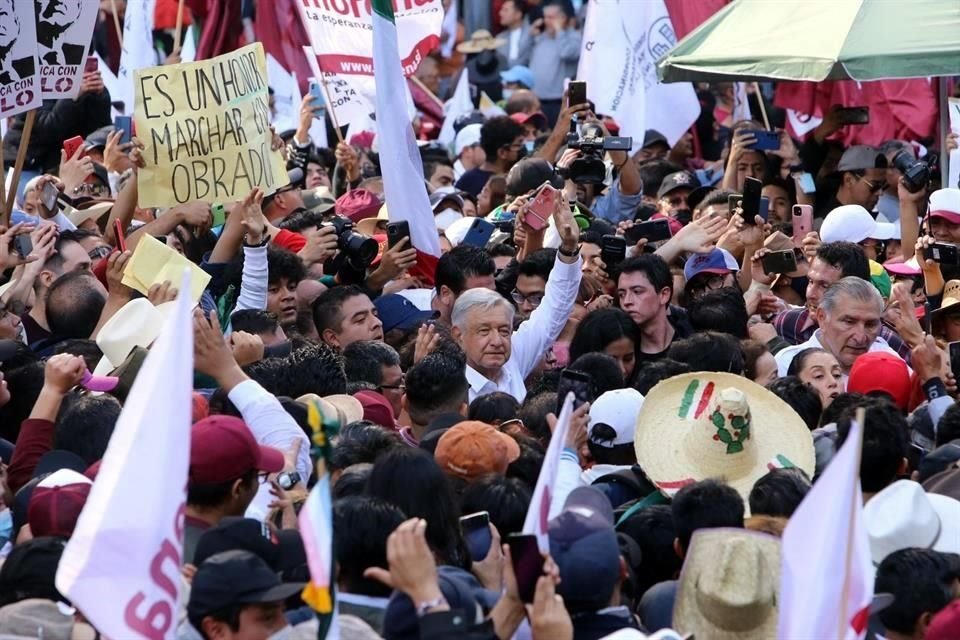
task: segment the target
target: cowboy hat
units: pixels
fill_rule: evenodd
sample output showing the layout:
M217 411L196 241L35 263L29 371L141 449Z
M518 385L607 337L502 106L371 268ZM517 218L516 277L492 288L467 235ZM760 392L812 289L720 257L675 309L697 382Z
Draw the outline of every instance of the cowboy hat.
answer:
M679 632L713 640L758 640L776 637L778 617L778 594L780 579L780 541L771 535L739 529L715 528L694 532L678 583L672 625Z
M322 415L328 418L336 418L341 427L363 419L363 407L360 401L352 396L344 394L337 394L321 397L316 394L310 393L297 397L297 402L306 405L312 402L316 404Z
M389 220L388 215L387 204L382 204L379 209L376 217L366 218L359 220L356 224L356 231L361 234L371 236L379 232L377 226L379 222Z
M886 487L867 502L863 512L865 526L869 539L872 560L879 565L887 555L901 549L910 548L928 548L938 552L960 553L960 501L944 495L926 493L921 485L911 480L900 480Z
M744 497L745 502L755 482L773 467L799 467L812 477L815 466L813 439L804 422L790 406L763 387L743 377L726 373L698 372L675 376L659 383L648 394L637 417L634 441L638 463L653 483L666 495L671 496L684 486L703 479L721 477Z
M932 311L931 317L934 335L938 334L938 326L942 321L945 316L960 310L960 280L950 280L946 282L943 290L941 303L939 308Z
M107 202L96 202L82 208L74 209L67 214L67 216L71 223L78 227L88 220L92 219L96 222L115 205L111 200Z
M470 39L466 40L459 44L456 48L458 52L466 54L473 54L488 50L495 50L507 43L505 39L499 38L495 38L489 31L481 29L473 32Z
M147 298L138 298L128 302L105 323L97 335L96 342L102 352L103 356L94 371L94 375L106 375L123 362L134 347L148 348L159 335L167 315L173 310L175 302L169 302L155 307Z

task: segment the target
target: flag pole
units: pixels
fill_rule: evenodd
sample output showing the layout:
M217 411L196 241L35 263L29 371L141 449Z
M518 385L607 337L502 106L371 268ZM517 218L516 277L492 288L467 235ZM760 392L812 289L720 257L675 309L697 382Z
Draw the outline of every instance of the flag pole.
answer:
M333 101L332 101L325 76L323 71L321 69L320 76L320 80L330 109L329 110L334 129L339 142L343 144L344 140L338 121Z
M24 127L14 166L14 171L11 182L10 191L5 194L5 209L7 217L11 215L18 186L36 117L36 108L28 112L25 119Z
M6 187L5 180L0 181L0 206L4 207L3 213L4 223L5 226L9 227L12 214L12 210L5 207L6 199ZM2 145L0 145L0 170L2 170L4 166L4 158Z
M760 90L758 82L751 82L758 100L759 105L766 131L767 130L771 130L770 122L768 116L762 94Z
M849 626L848 597L852 558L851 550L853 545L854 521L856 510L862 508L862 504L852 504L849 515L847 526L847 536L840 602L840 616L838 622L838 640L843 640L846 636L846 631ZM853 482L860 484L859 471L861 463L863 439L865 424L865 411L864 407L859 407L855 414L855 419L859 425L858 438L856 445L856 463L857 475L853 478ZM858 493L855 485L853 493L855 497Z
M176 25L176 30L174 36L173 54L178 54L181 48L182 40L183 17L184 11L184 0L179 0L178 5Z
M430 90L424 84L421 80L414 75L409 77L409 81L410 80L420 88L442 109L444 105L443 101ZM465 68L462 72L466 72Z
M122 27L117 10L116 0L111 0L111 8L118 39L118 42L122 50L123 44L123 31Z

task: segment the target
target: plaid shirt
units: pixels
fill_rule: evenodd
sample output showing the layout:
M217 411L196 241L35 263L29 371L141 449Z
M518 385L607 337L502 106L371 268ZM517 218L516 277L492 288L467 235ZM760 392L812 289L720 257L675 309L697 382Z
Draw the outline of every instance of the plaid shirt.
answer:
M802 307L788 310L778 314L774 320L774 325L778 334L785 340L793 345L802 344L811 338L818 326L808 310ZM909 364L910 348L899 335L885 325L881 324L879 337L883 338L894 351Z

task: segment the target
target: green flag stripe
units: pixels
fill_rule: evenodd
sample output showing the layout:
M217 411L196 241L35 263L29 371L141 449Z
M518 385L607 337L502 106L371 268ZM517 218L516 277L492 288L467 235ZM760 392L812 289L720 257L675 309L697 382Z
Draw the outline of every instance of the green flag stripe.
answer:
M373 0L372 7L375 13L394 24L395 22L392 0Z

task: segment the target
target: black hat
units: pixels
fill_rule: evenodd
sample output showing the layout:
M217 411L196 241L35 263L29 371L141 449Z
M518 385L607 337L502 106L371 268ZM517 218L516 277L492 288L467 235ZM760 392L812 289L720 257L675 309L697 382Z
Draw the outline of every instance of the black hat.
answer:
M508 196L515 197L526 194L540 187L543 183L549 181L556 189L563 189L564 181L556 172L551 164L542 158L524 158L515 164L510 170L506 178L505 192Z
M39 598L57 601L66 600L55 587L56 571L66 543L65 539L54 537L38 537L14 547L0 568L0 606L30 598Z
M279 602L301 591L304 583L282 583L277 575L264 560L249 551L231 550L213 555L200 565L194 577L187 609L189 621L197 628L205 615L228 608L233 605Z
M665 135L654 129L645 130L643 142L641 148L645 149L656 144L662 144L669 148L671 146Z
M657 193L657 197L661 198L673 191L682 188L693 190L699 188L701 185L695 174L688 171L679 171L666 176L660 186Z
M85 148L88 150L99 148L105 148L109 135L115 132L114 125L107 125L97 129L88 135L84 142Z
M306 556L302 540L298 531L293 529L275 531L267 524L250 518L232 516L224 518L214 527L204 532L199 539L194 556L194 564L200 566L206 559L223 552L233 550L243 550L253 553L262 559L276 572L283 572L291 570L306 563Z

